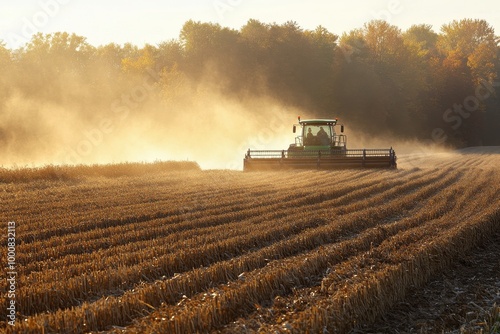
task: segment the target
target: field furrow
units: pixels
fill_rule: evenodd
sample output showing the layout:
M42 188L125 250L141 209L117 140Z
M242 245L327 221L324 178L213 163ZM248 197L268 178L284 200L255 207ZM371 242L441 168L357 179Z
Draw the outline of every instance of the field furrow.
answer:
M16 308L18 321L14 329L6 324L7 309L0 309L0 326L13 333L83 333L98 331L141 333L240 332L248 330L258 332L345 332L355 328L362 322L373 322L404 297L410 286L420 286L483 241L488 234L500 230L500 175L497 168L500 164L500 154L474 154L444 153L433 156L425 155L402 158L400 170L297 171L244 173L233 171L174 171L155 174L105 178L90 176L77 179L0 184L0 199L7 209L0 216L9 221L16 220ZM8 303L7 293L0 295L0 304ZM7 258L6 247L0 249L0 256ZM4 280L0 286L6 292L7 286Z
M194 248L190 253L180 252L171 252L161 256L148 253L149 259L154 259L153 263L144 262L139 265L131 266L107 267L106 271L93 270L91 275L84 274L73 279L60 273L49 270L43 273L43 278L38 280L42 284L37 284L28 276L26 281L31 282L29 290L20 290L20 299L24 301L23 305L34 305L34 301L41 298L46 301L42 309L23 309L24 314L30 314L54 308L67 307L76 303L81 299L93 296L99 296L107 292L112 294L145 280L151 280L166 275L171 275L175 272L182 272L189 268L212 263L220 260L219 254L224 258L236 256L247 248L257 248L287 237L287 229L283 227L280 220L276 220L275 212L270 223L277 226L265 226L260 230L255 230L256 221L252 221L249 227L255 233L249 233L241 223L236 232L246 235L224 242L218 239L218 244ZM299 231L306 228L311 224L317 224L323 220L311 220L306 216L304 221L299 220L292 226ZM408 189L412 189L430 180L420 180L412 182L398 182ZM59 280L51 285L44 284L47 280L51 280L54 276L59 277L66 277L66 281ZM388 192L393 194L401 189L392 187ZM368 205L376 203L377 198L367 202ZM387 198L379 197L378 202L384 202ZM296 216L302 209L291 212ZM198 253L203 253L205 257L199 258ZM334 201L345 200L337 197ZM337 208L337 203L333 203L332 207ZM331 203L326 203L329 211ZM85 286L84 290L77 288L81 286ZM182 239L183 245L186 240ZM374 190L367 187L369 191ZM73 269L70 265L69 270Z

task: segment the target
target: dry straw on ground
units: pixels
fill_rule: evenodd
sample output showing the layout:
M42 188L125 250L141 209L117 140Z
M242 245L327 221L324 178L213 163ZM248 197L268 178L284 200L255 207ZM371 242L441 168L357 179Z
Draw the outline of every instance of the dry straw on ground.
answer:
M17 221L19 278L16 296L18 304L18 322L14 328L1 323L11 333L82 333L123 328L132 333L153 332L194 332L258 330L265 332L345 332L377 318L403 298L410 287L423 286L429 279L479 244L500 226L500 175L497 170L500 158L497 154L467 154L428 159L421 168L405 167L403 161L399 170L308 171L275 173L244 173L233 171L168 170L166 165L108 167L76 167L65 171L71 177L51 179L49 171L12 171L2 176L0 199L7 209L0 213L2 219ZM5 310L0 310L0 319L6 319ZM78 169L84 177L73 178Z

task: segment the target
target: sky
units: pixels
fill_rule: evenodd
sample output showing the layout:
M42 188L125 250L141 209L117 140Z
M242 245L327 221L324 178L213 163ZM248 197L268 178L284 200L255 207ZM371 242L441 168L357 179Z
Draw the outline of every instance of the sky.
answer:
M500 1L496 0L457 1L453 0L353 0L346 1L320 0L301 1L297 0L181 0L1 0L0 5L0 39L9 49L16 49L26 44L36 32L49 33L62 31L86 37L89 43L96 46L112 43L123 44L128 42L141 47L146 44L156 45L162 42L178 38L184 23L189 20L218 23L222 26L239 29L250 19L256 19L265 23L283 23L287 21L296 21L301 28L310 30L322 25L331 32L340 35L353 29L362 28L365 23L375 19L382 19L404 30L415 24L425 23L432 25L435 31L439 32L442 25L465 18L484 19L495 28L496 35L500 35Z

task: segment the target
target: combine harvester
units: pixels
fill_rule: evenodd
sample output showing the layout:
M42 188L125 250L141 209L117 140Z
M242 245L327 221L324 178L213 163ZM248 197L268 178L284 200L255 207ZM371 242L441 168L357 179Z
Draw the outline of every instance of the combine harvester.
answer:
M244 171L265 170L276 170L292 168L319 169L352 168L397 168L395 151L391 148L387 149L347 149L347 137L344 133L344 126L340 124L340 135L334 130L339 119L319 119L301 120L299 115L298 121L301 128L300 135L295 138L295 143L290 145L287 150L248 150L244 159ZM293 125L293 133L297 133L297 125Z

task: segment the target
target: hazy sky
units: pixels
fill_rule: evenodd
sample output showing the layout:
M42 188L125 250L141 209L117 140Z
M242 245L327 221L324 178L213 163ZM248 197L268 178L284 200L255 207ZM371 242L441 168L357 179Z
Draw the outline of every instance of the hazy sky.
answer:
M60 31L72 32L87 37L88 41L95 46L112 42L120 44L128 42L141 46L148 43L153 45L179 36L183 23L190 19L207 22L217 22L222 25L238 29L252 17L266 23L283 23L289 20L296 21L303 29L313 29L319 25L323 25L330 31L338 35L356 28L360 28L365 23L374 19L384 19L404 30L413 24L425 23L433 25L435 31L439 31L441 26L455 19L472 18L484 19L495 28L496 34L500 36L500 0L481 0L460 2L455 0L351 0L344 1L320 0L301 1L297 0L182 0L27 0L1 0L0 5L0 39L10 48L16 48L25 44L35 32L50 33Z

